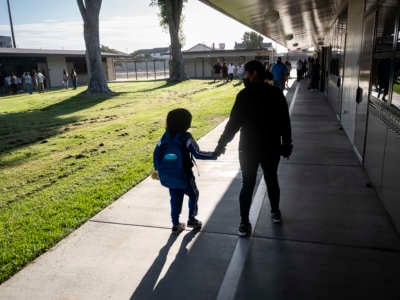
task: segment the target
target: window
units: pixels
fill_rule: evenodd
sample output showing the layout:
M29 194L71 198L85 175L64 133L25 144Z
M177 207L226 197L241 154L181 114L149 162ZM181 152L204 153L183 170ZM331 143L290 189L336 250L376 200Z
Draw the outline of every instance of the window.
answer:
M399 108L400 108L399 72L399 57L396 57L396 49L398 46L398 28L399 16L398 9L391 7L380 7L377 15L376 30L375 47L373 57L371 83L371 95L375 98Z
M392 100L391 102L392 106L396 107L396 108L400 109L400 51L398 51L397 54L394 65L393 85L392 94Z
M331 32L331 48L330 69L330 74L340 77L343 73L344 61L344 53L345 43L347 28L347 9L339 16L335 23Z

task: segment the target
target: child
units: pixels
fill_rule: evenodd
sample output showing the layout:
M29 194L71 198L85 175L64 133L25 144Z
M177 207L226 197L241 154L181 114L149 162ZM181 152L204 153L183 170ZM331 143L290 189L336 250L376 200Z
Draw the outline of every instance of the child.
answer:
M172 226L172 232L179 233L185 229L185 224L179 222L179 218L181 211L183 202L183 198L185 194L189 196L189 214L187 226L196 229L200 229L203 223L195 218L198 208L197 204L199 193L195 182L195 178L192 170L193 166L193 157L200 159L211 160L216 159L214 152L204 152L200 150L198 145L190 133L187 132L191 125L192 115L188 110L181 108L170 111L167 116L166 127L166 131L157 145L155 149L153 158L155 171L152 177L156 179L160 178L161 184L169 188L171 209Z

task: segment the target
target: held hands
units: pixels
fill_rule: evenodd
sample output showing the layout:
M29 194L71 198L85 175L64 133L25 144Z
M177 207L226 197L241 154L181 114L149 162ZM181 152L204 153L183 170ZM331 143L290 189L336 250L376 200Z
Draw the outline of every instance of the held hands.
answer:
M289 159L290 155L292 154L293 148L293 144L291 143L289 144L282 144L280 148L280 152L281 156L282 156L287 159Z
M219 144L218 144L215 149L214 152L215 159L217 159L220 155L225 153L225 146L223 146Z

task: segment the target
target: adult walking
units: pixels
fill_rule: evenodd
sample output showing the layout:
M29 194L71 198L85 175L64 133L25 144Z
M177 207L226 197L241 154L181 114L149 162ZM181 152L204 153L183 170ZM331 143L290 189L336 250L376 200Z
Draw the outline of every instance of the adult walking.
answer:
M63 73L63 80L62 82L65 89L68 89L69 81L69 75L68 73L64 68Z
M288 74L288 70L285 64L282 63L282 61L281 57L278 57L277 62L278 63L274 64L271 71L273 75L273 85L283 90L285 87L286 78Z
M281 155L287 158L292 154L292 140L290 120L287 102L281 90L264 82L265 74L264 66L259 62L254 60L245 64L243 78L245 88L238 93L227 124L215 150L216 156L224 153L226 145L232 140L237 131L241 130L239 146L239 158L242 175L242 186L239 198L241 220L238 232L240 236L247 236L251 234L251 225L249 219L249 214L253 192L255 186L258 166L262 167L270 201L272 222L277 223L281 222L281 213L279 208L280 192L277 171Z
M37 74L38 85L39 89L39 93L44 93L45 88L44 83L44 82L46 78L40 70L39 70Z
M213 72L214 82L219 79L221 78L221 71L222 67L219 61L217 61L215 65L213 67Z
M302 75L303 65L302 61L299 59L297 63L296 69L297 71L297 81L300 81L302 79Z
M25 86L26 91L31 95L32 95L33 88L32 83L32 78L30 74L28 73L30 72L26 72L23 74L23 78Z
M72 80L73 89L77 89L77 83L78 77L77 73L75 69L72 69L70 75L70 76Z

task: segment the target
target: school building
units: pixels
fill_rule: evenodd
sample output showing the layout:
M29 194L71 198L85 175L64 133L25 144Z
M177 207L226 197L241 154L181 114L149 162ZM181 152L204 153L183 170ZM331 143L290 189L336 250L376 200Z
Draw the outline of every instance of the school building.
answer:
M49 88L56 88L62 86L63 72L64 68L69 74L74 67L78 75L79 84L86 84L88 81L88 74L85 55L85 51L77 50L59 50L37 49L7 48L0 48L0 71L4 74L13 72L19 75L25 72L31 72L34 70L41 70L48 80L47 84ZM115 80L114 59L123 56L119 54L107 53L102 53L102 60L107 80Z

